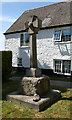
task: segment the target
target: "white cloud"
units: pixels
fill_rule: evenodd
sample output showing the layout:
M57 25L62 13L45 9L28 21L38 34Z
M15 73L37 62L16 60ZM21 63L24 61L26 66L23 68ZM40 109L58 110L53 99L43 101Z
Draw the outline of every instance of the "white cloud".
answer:
M1 0L1 2L59 2L66 1L68 0Z
M12 18L8 16L0 16L0 21L3 22L13 22L17 19Z

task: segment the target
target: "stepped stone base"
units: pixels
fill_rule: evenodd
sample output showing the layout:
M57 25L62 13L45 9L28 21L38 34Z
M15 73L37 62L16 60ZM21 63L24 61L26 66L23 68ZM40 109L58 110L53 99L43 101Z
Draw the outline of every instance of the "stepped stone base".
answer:
M33 109L37 111L41 111L45 109L51 105L53 103L58 100L61 96L61 92L57 90L50 90L46 95L42 96L40 100L38 102L34 102L33 100L34 96L32 96L20 95L19 92L13 92L7 95L7 100L10 101L20 104L21 104L29 108Z

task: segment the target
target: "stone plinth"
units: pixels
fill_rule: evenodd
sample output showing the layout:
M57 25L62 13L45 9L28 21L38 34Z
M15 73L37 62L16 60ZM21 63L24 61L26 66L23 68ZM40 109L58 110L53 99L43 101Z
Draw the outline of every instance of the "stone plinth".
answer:
M61 96L61 92L57 90L50 90L46 95L42 96L40 100L38 102L34 102L33 100L33 96L20 95L19 92L13 92L7 95L7 100L10 101L14 102L18 104L21 104L29 108L33 109L37 111L41 111L48 107L50 107L51 104L56 102L58 99L59 101L59 99Z
M27 69L26 72L26 76L29 77L40 77L41 75L41 69L37 68L29 68L31 69Z
M34 96L35 94L39 94L37 95L41 96L45 94L50 90L50 81L48 76L43 75L42 77L23 77L20 83L20 87L19 90L21 94L24 94L30 96Z

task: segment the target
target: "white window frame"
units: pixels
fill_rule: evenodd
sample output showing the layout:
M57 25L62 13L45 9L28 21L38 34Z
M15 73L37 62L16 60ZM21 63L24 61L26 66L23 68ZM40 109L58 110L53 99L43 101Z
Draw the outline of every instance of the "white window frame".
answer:
M71 32L70 28L65 28L61 29L58 29L54 30L54 33L53 38L55 42L70 42L71 40ZM60 32L61 30L60 40L55 40L55 34L56 32ZM63 31L65 30L69 30L68 29L70 30L70 34L68 35L69 34L66 35L65 36ZM62 35L64 35L64 38L62 38ZM67 41L67 35L69 37ZM66 40L63 40L64 39Z
M24 34L24 46L30 46L30 38L29 41L29 45L25 45L25 34L26 34L30 35L26 32Z
M20 47L30 47L30 42L29 40L29 45L25 45L25 34L29 34L26 32L25 33L21 33L20 36ZM23 35L23 45L21 45L21 35Z
M60 60L60 59L54 59L54 62L53 62L54 64L53 64L53 71L54 71L54 73L56 73L56 74L71 75L71 72L70 73L63 73L63 61L71 61L71 60ZM57 72L55 71L55 61L61 61L61 72ZM71 71L71 70L70 71Z
M21 47L24 46L24 34L22 32L20 35L20 45ZM23 35L23 42L21 39L21 35ZM21 40L23 43L23 45L21 45Z
M58 73L58 74L62 73L62 61L57 59L54 59L54 73ZM55 69L55 61L61 61L61 72L56 72Z
M64 61L69 61L69 60L64 60L63 63L64 63ZM64 73L64 74L70 74L70 73ZM70 66L70 69L71 69L71 66ZM70 63L72 62L70 61ZM64 65L64 64L63 65ZM68 64L67 64L68 65ZM71 64L70 64L71 65ZM63 68L64 69L64 68ZM70 71L71 71L71 70Z
M61 41L62 31L63 30L55 30L54 33L54 37L53 37L55 42L57 42ZM60 39L58 40L55 39L55 35L56 33L60 33Z

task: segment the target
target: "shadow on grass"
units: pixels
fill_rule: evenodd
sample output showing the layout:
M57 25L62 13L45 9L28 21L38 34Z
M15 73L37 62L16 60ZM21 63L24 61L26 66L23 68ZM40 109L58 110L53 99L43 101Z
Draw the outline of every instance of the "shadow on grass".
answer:
M63 98L60 100L68 100L72 101L72 97L68 97L70 98Z

